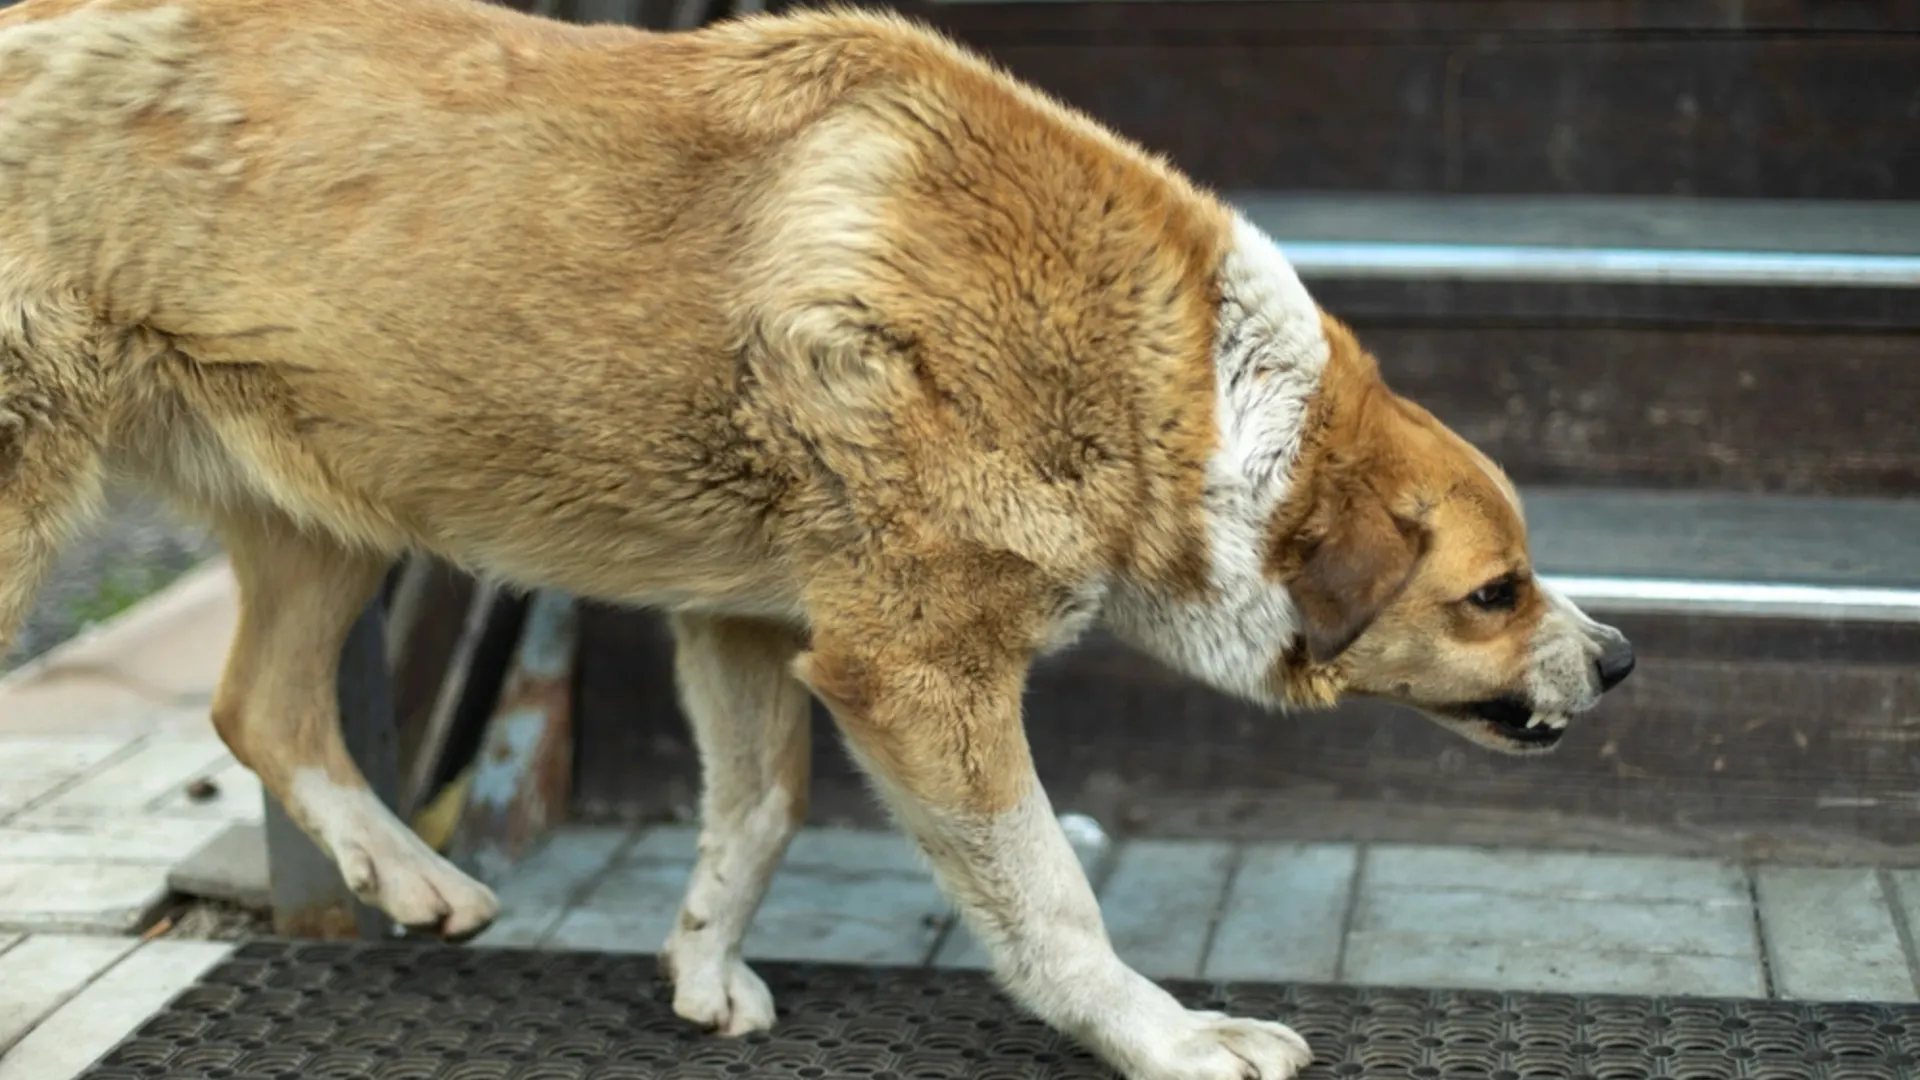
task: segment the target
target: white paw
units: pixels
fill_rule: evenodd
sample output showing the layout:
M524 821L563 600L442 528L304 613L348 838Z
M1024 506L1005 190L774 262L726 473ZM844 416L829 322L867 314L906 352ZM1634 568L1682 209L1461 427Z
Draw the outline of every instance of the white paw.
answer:
M1150 1059L1128 1071L1132 1080L1290 1080L1313 1059L1305 1039L1291 1029L1275 1022L1229 1017L1221 1013L1188 1012L1191 1027L1152 1050Z
M298 775L292 790L303 814L332 854L348 887L363 901L381 909L404 927L430 930L449 940L464 941L484 930L498 914L498 902L491 890L460 871L406 827L368 791L336 785L319 773Z
M336 858L348 887L365 902L381 909L407 928L429 930L454 942L469 939L490 925L498 913L498 902L491 890L463 873L410 834L405 837L370 836L335 841Z
M694 950L670 942L665 957L674 982L673 1009L680 1017L724 1036L739 1036L772 1028L775 1018L774 1000L764 981L739 959L697 957Z

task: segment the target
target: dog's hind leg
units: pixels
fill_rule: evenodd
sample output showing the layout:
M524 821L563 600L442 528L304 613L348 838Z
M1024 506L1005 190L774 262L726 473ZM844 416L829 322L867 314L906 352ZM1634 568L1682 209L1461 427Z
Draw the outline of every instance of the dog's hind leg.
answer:
M724 1034L741 1035L771 1027L775 1016L771 993L740 957L742 940L806 808L810 765L809 693L790 673L790 664L804 644L798 634L761 622L682 614L674 618L677 678L700 754L703 774L702 819L698 858L675 927L661 954L674 982L674 1009L678 1015Z
M75 297L46 298L9 290L0 279L0 656L8 652L64 542L99 504L109 400L104 364L113 362L126 343L104 335L89 311ZM103 343L114 354L102 360Z
M494 895L428 847L378 799L349 755L340 732L336 678L339 656L349 629L377 587L388 561L381 555L351 547L317 530L303 528L264 506L252 512L226 514L220 528L240 589L240 623L214 703L214 724L237 758L254 771L293 819L333 857L350 889L406 926L433 930L450 939L465 939L485 928L498 912Z

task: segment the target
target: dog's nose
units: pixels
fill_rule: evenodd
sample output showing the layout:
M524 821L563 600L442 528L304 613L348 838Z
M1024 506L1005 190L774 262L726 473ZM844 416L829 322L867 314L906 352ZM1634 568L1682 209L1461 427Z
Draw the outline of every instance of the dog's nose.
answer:
M1597 664L1602 692L1609 691L1626 679L1635 668L1635 656L1630 642L1623 638L1616 643L1610 643L1604 650Z

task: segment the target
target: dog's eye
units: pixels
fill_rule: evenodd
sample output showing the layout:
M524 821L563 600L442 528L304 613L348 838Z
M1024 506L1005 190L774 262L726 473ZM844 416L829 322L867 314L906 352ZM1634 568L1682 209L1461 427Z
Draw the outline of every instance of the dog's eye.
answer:
M1481 609L1492 611L1512 609L1516 605L1518 597L1516 580L1511 577L1503 577L1480 587L1468 596L1468 602Z

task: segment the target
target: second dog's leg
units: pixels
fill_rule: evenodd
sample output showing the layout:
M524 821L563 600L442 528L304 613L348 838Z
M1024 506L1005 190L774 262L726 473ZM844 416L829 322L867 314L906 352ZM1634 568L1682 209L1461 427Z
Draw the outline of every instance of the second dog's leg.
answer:
M732 1036L767 1029L774 1021L774 1004L765 983L741 960L740 946L772 877L806 810L810 745L808 691L791 676L788 666L802 645L792 632L760 622L682 615L675 618L677 672L683 704L693 727L703 769L702 822L698 859L675 927L662 953L675 985L674 1008L679 1016Z
M239 760L255 772L292 818L334 858L349 888L408 927L431 928L450 938L468 938L489 924L498 910L494 895L428 847L378 799L349 755L340 733L336 681L339 655L351 625L374 591L384 570L384 560L265 512L224 522L221 532L240 587L240 621L214 705L214 725Z

